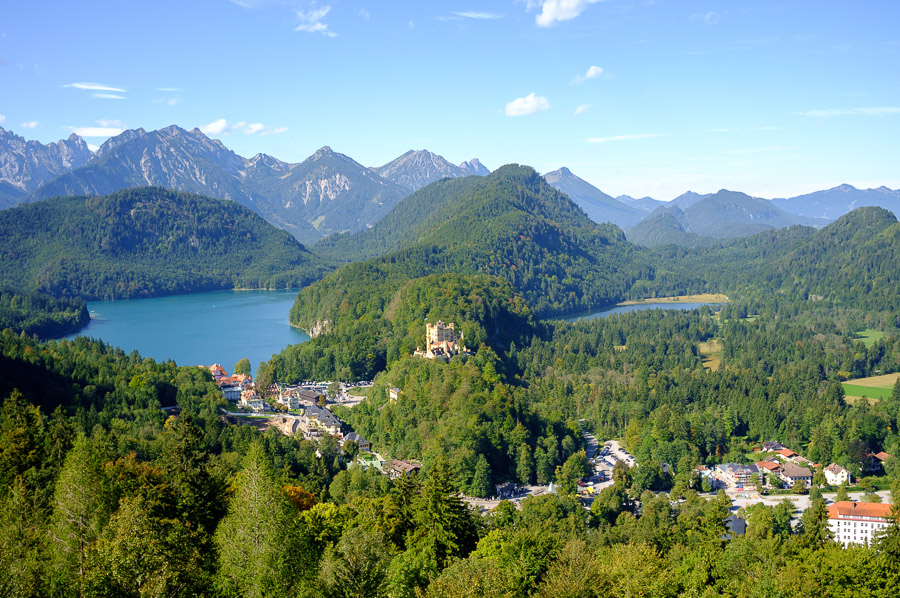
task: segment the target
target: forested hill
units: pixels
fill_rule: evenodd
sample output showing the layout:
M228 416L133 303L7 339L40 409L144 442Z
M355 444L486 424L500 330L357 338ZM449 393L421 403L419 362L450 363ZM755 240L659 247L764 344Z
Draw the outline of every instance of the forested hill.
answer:
M625 241L623 232L615 226L594 224L570 199L547 184L533 169L510 164L481 179L469 178L437 182L408 198L370 231L345 241L349 250L369 255L383 251L392 252L377 259L346 266L301 293L292 313L292 322L308 327L324 319L336 320L345 301L375 301L371 296L389 297L391 293L376 290L380 284L394 289L407 280L434 273L485 274L506 278L538 314L558 314L614 303L624 297L634 280L647 272L635 263L641 254ZM334 252L322 251L324 256L333 257Z
M136 188L101 197L74 197L56 198L0 212L0 284L47 292L55 296L75 296L87 299L122 299L235 288L287 288L301 286L322 275L321 262L286 232L274 228L250 210L233 202L155 188Z
M679 294L713 290L726 293L733 297L770 299L776 296L867 310L884 310L896 305L900 299L900 226L893 214L881 208L865 206L847 214L820 230L798 226L761 233L752 237L728 241L709 247L686 249L671 246L654 248L646 258L656 266L654 281L640 281L631 290L632 296Z

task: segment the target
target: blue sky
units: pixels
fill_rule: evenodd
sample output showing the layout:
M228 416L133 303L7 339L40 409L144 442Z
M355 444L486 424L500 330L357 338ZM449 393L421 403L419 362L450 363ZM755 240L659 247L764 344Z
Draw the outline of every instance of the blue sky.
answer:
M861 187L900 185L900 2L776 1L772 2L576 0L461 2L239 0L126 2L49 2L6 1L0 11L0 126L46 143L79 131L92 146L124 128L199 127L244 157L263 152L289 162L300 162L324 144L368 166L378 166L411 149L430 149L455 163L478 156L490 169L511 162L531 165L542 173L564 166L608 193L671 199L684 191L711 192L724 187L766 197L786 196L848 183Z

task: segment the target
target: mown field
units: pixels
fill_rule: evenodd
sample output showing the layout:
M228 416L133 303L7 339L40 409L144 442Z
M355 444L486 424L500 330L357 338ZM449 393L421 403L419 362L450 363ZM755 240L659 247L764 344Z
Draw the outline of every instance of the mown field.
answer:
M844 388L845 396L851 402L864 396L870 399L884 399L890 397L893 388L900 376L900 372L891 374L870 377L852 380L842 383Z

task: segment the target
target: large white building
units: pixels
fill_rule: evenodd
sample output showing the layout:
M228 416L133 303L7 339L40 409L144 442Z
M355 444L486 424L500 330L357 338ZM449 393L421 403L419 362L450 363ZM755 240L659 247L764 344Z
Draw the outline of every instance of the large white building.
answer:
M892 508L892 504L870 503L847 501L840 501L828 506L829 520L829 526L833 534L835 541L844 545L855 544L867 545L871 543L877 532L889 526Z
M848 470L836 464L832 463L824 469L824 474L827 484L833 486L838 486L844 483L850 484L852 481L852 476Z

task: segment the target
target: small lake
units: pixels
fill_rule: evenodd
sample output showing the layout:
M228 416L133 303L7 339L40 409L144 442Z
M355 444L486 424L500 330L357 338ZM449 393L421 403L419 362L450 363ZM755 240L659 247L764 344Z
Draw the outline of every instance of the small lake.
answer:
M101 339L128 352L136 349L143 357L151 357L158 361L174 360L178 365L221 364L230 374L236 362L245 357L249 359L254 373L260 361L265 361L288 345L306 342L310 336L288 324L288 314L297 294L296 290L250 291L223 291L134 300L88 302L87 306L92 315L91 323L76 334Z
M619 305L609 308L605 308L576 315L564 318L564 321L572 323L576 322L593 320L599 318L604 318L612 315L628 313L653 309L670 310L690 310L704 306L721 306L721 303L707 303L703 302L687 303L679 303L671 302L647 303L643 303L627 305Z

